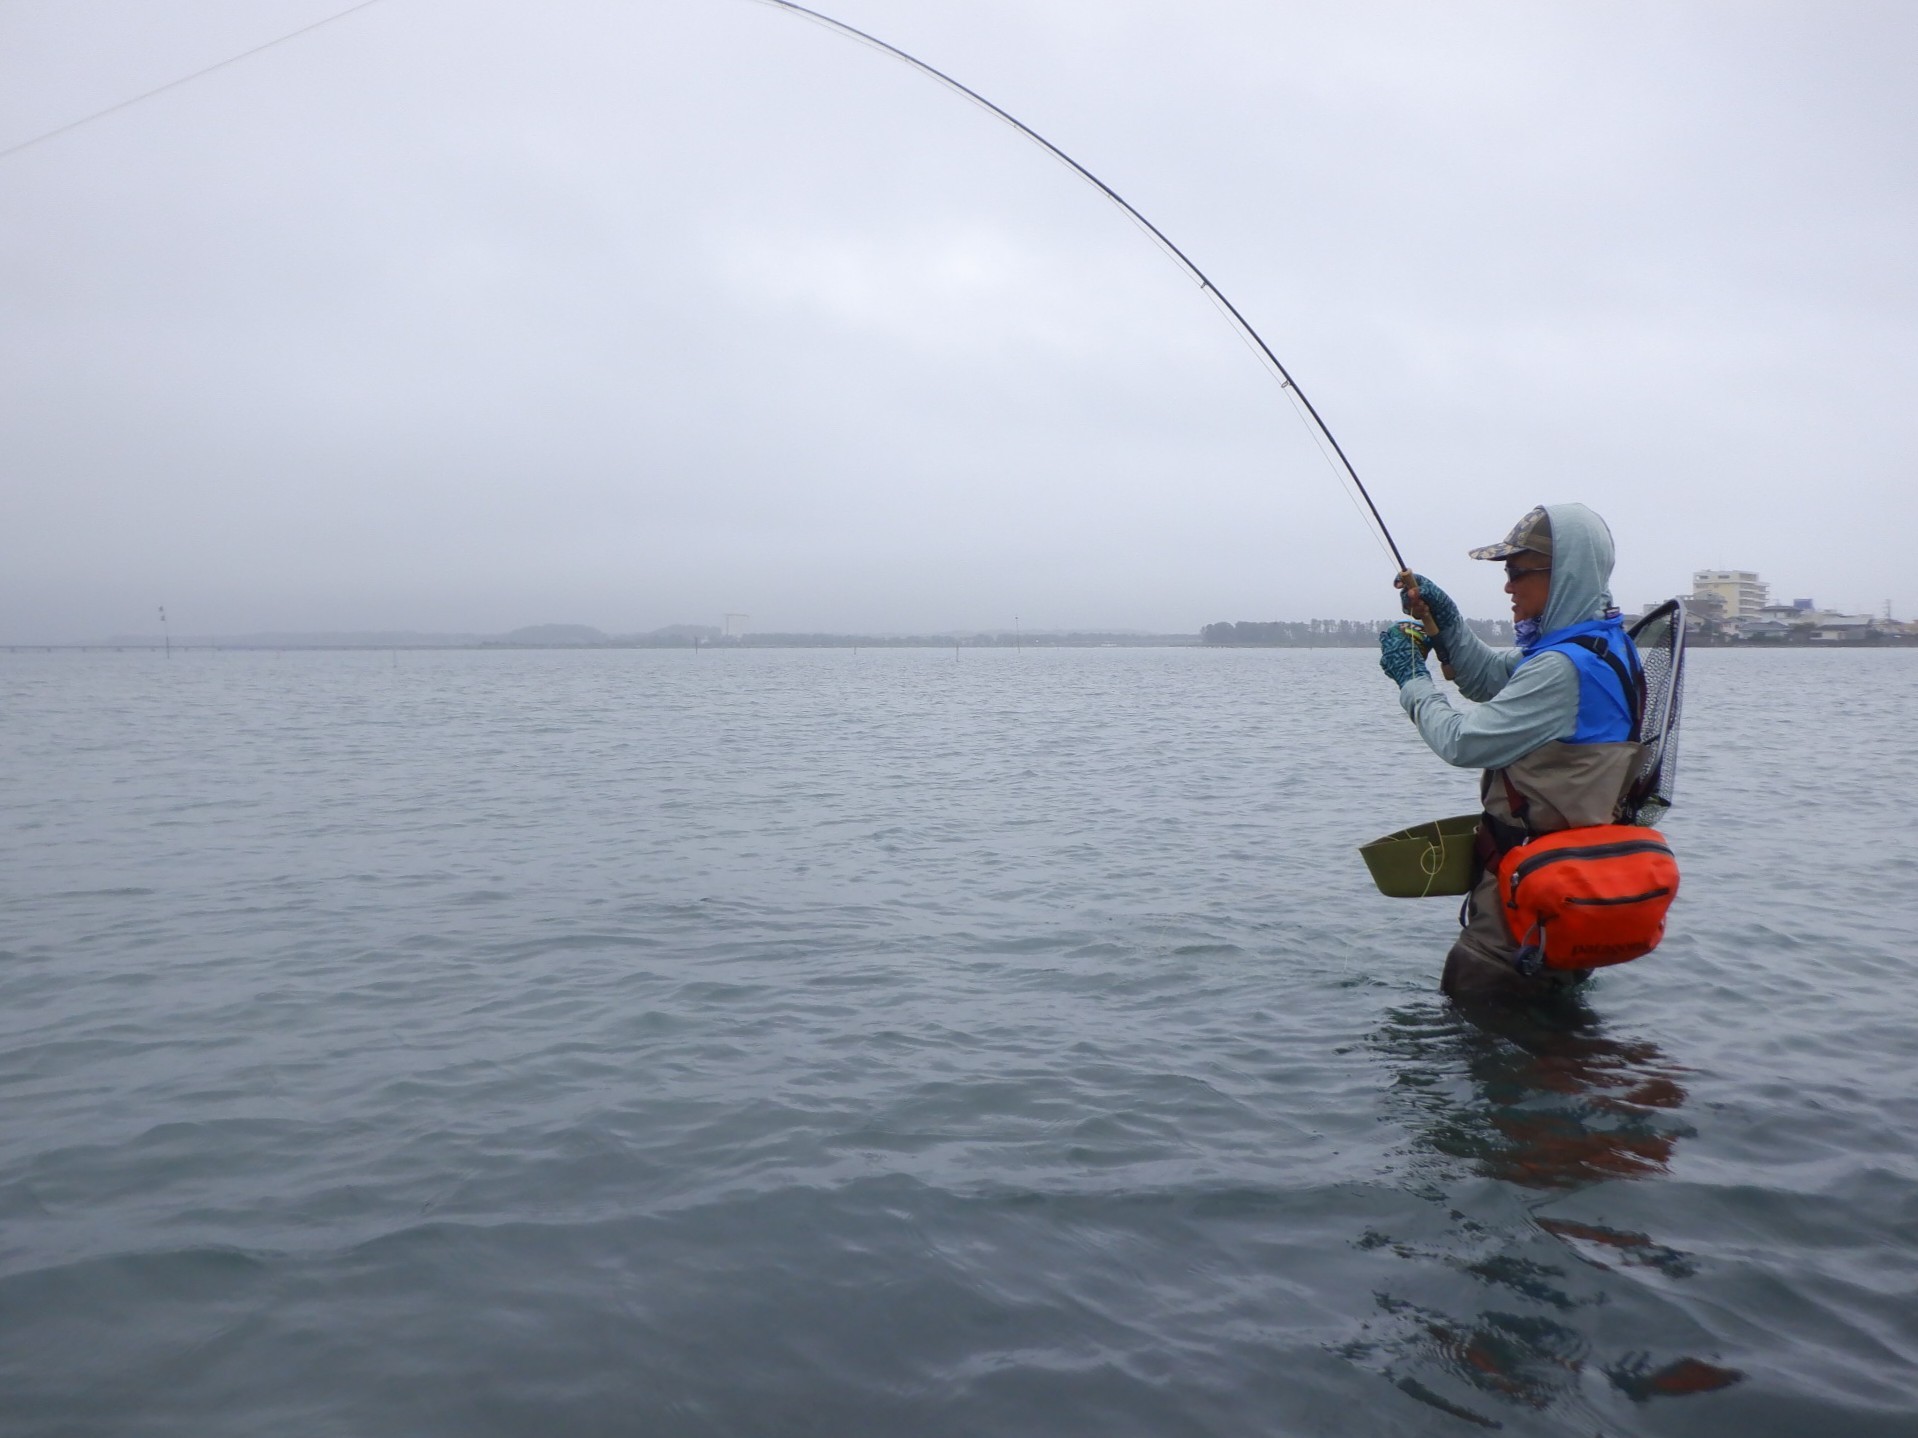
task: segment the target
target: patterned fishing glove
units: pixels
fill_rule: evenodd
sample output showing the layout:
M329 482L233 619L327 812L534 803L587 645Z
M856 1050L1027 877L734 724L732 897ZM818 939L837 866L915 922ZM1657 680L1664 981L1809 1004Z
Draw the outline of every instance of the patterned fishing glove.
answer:
M1425 672L1424 660L1430 646L1421 627L1414 623L1403 623L1380 631L1381 668L1385 674L1401 687L1415 676Z
M1442 634L1460 620L1460 612L1456 604L1441 588L1422 575L1414 574L1419 593ZM1401 610L1408 615L1412 613L1410 590L1401 590Z

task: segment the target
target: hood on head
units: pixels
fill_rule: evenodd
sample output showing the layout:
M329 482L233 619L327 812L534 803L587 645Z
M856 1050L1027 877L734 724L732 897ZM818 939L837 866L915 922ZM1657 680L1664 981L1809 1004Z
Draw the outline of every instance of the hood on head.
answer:
M1581 503L1544 505L1551 524L1552 564L1548 602L1540 623L1541 632L1547 634L1567 626L1602 617L1614 605L1609 587L1615 556L1614 543L1607 524L1592 510Z

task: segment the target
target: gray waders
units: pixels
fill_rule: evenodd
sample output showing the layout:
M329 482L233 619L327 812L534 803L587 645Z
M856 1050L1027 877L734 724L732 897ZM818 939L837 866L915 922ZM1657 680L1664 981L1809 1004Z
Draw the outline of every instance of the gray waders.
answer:
M1634 742L1576 744L1554 740L1500 770L1485 770L1480 784L1484 811L1479 830L1479 857L1482 869L1461 910L1462 931L1446 957L1440 988L1445 995L1458 1001L1532 999L1565 992L1588 979L1590 971L1547 970L1530 976L1516 968L1518 944L1509 934L1497 890L1497 857L1526 838L1570 828L1618 822L1620 807L1637 769L1642 746Z

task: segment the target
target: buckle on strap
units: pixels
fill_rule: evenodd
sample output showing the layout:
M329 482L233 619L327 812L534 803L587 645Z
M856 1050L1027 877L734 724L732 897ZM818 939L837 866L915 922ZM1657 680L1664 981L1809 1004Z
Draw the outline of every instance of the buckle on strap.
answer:
M1527 977L1534 977L1542 971L1543 965L1542 933L1540 926L1534 925L1524 944L1517 949L1513 957L1513 964L1518 973Z

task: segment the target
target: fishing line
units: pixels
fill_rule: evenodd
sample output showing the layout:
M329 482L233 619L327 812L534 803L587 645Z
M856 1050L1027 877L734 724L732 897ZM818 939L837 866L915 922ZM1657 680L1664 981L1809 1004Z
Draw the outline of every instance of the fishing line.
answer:
M1062 163L1103 194L1199 285L1257 356L1270 369L1290 396L1328 461L1364 504L1360 515L1367 516L1401 571L1407 567L1383 518L1351 462L1311 401L1259 333L1215 284L1170 238L1108 184L1042 135L999 106L946 73L868 32L789 0L757 0L803 17L905 62L1005 122ZM131 97L1 149L0 161L264 52L378 4L381 0L365 1Z
M1364 502L1364 510L1401 571L1407 567L1379 511L1344 451L1307 396L1261 336L1202 270L1162 231L1105 182L1049 140L993 102L946 73L870 33L790 0L757 0L798 15L901 60L999 118L1053 156L1112 201L1168 255L1196 281L1279 380L1292 399L1334 468Z
M381 0L364 0L358 4L142 93L66 123L0 150L0 160L143 102L165 92L189 83L211 73L242 61L377 4Z

